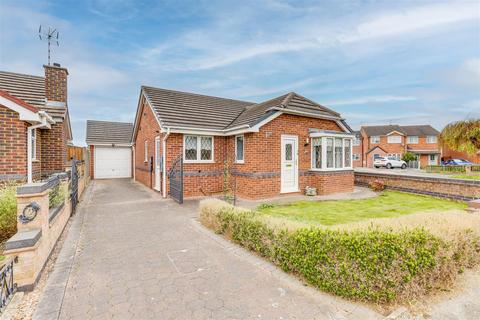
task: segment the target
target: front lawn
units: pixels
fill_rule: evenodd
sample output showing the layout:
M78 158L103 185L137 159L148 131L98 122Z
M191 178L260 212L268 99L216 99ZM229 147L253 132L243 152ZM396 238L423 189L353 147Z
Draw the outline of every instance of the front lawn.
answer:
M465 203L424 196L392 191L384 191L377 197L368 199L354 200L326 201L300 201L285 205L276 205L272 206L266 205L260 206L257 210L262 214L273 216L286 218L292 220L316 224L327 225L332 225L350 223L373 218L391 218L419 212L436 212L467 208Z
M452 177L452 178L461 179L478 180L480 180L480 175L455 175L453 176Z

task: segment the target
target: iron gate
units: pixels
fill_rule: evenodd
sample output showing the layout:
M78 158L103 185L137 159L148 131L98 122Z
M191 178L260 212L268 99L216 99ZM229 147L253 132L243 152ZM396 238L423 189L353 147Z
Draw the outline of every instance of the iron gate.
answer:
M4 262L3 266L0 267L0 315L4 309L13 296L17 290L17 285L14 281L13 272L13 265L17 258L11 258Z
M74 159L73 161L72 159L71 176L71 207L72 209L71 214L74 214L75 212L76 207L78 203L78 176L77 163L78 161Z
M184 203L183 202L183 159L181 155L175 159L169 172L170 195L174 200L180 204Z

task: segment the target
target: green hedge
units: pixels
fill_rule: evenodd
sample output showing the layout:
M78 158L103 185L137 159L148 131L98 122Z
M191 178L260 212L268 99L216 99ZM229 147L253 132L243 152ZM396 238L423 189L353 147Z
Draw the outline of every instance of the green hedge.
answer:
M201 217L202 223L239 244L262 255L286 271L299 275L309 283L325 291L349 298L377 302L388 302L404 300L426 293L435 287L450 283L458 272L471 265L477 263L480 250L478 240L467 236L457 243L450 243L431 234L423 229L406 230L401 232L392 232L373 230L342 231L316 228L300 229L295 231L275 230L268 226L252 212L236 210L232 208L225 207L218 210L202 210Z
M16 185L13 184L0 187L0 244L7 240L16 233L17 217Z

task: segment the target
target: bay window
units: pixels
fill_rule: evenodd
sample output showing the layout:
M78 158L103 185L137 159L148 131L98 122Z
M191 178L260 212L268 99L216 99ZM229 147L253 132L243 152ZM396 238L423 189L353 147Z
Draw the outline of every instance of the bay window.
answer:
M184 135L184 144L183 142L184 150L183 149L185 162L213 162L213 137L209 136L200 136Z
M332 170L352 169L352 137L348 134L343 134L316 132L311 134L311 166L312 170L323 170L327 171Z

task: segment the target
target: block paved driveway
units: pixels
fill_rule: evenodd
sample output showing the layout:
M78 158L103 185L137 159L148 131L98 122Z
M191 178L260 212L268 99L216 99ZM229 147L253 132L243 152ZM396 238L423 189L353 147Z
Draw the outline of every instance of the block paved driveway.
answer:
M49 279L44 296L35 315L35 319L301 319L381 319L379 315L364 306L326 295L306 286L259 258L203 228L197 221L197 202L188 202L181 206L170 200L162 200L160 195L130 180L93 180L78 211L56 264L56 268Z

